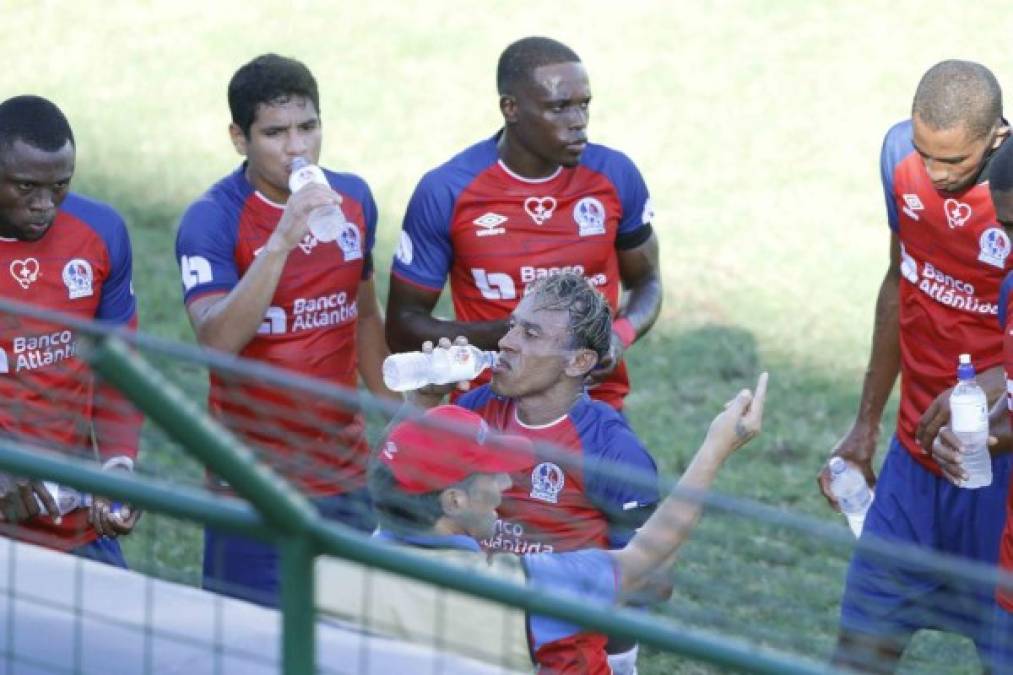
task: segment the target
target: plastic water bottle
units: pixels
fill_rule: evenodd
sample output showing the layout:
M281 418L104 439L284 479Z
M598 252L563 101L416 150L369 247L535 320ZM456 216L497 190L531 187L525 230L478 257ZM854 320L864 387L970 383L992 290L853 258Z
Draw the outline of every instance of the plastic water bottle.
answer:
M472 380L485 369L494 366L496 359L496 353L481 350L476 347L469 345L446 348L435 348L432 353L412 352L390 355L384 361L382 368L384 381L387 387L394 391L413 391L431 384L446 384Z
M58 514L49 514L40 498L36 494L36 500L41 512L52 517L57 517L65 515L79 508L84 508L90 506L91 502L91 495L79 491L71 487L63 486L53 482L48 481L44 481L43 484L47 490L52 496L57 505Z
M860 536L868 510L874 498L874 494L869 487L863 473L840 457L835 456L829 460L830 478L830 488L847 520L852 531L856 537Z
M308 217L309 230L318 241L325 243L335 241L345 226L347 222L341 209L335 205L329 205L315 208ZM330 187L325 175L320 167L310 163L305 158L299 157L292 161L289 182L289 189L293 194L308 184L317 183Z
M972 489L988 486L992 481L992 471L991 458L987 445L989 428L988 423L988 406L986 396L975 380L975 370L969 354L960 354L957 373L958 383L950 395L951 429L961 442L962 449L961 464L967 474L967 479L961 483L960 487Z

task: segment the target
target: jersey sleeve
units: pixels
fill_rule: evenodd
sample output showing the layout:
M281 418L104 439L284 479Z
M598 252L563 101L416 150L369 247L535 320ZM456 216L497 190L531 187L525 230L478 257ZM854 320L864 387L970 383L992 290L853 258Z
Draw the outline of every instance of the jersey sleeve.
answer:
M435 290L442 290L453 260L452 244L450 238L450 224L454 202L454 197L450 187L439 180L437 173L430 173L420 181L408 204L402 227L401 240L393 261L392 270L394 274L414 284Z
M883 188L889 227L896 232L899 226L899 222L896 198L894 194L894 175L897 164L913 150L912 131L910 121L895 124L886 134L881 151L880 165L882 186Z
M199 296L212 292L229 292L239 281L239 273L234 256L236 241L236 223L229 221L222 207L205 197L191 205L182 218L176 240L176 257L180 268L184 299L187 304Z
M621 153L617 153L620 159L618 170L614 179L619 194L622 211L622 216L618 227L617 244L621 244L625 240L642 230L646 226L650 226L654 218L654 212L647 186L639 170L631 160Z
M605 515L609 523L609 543L612 548L623 547L652 513L660 498L657 469L654 459L632 431L619 423L612 423L603 452L588 456L585 470L588 497Z
M114 221L108 235L104 237L109 257L109 273L101 288L101 296L96 311L95 318L101 321L126 324L132 321L136 315L136 303L132 283L132 253L129 235L124 222L118 214L114 214Z
M523 556L522 560L530 585L537 589L545 589L574 596L578 599L597 604L615 604L619 595L619 579L618 572L611 554L598 548L570 552L534 554ZM529 624L532 651L536 653L549 643L569 638L583 631L581 627L563 620L537 615L531 615Z

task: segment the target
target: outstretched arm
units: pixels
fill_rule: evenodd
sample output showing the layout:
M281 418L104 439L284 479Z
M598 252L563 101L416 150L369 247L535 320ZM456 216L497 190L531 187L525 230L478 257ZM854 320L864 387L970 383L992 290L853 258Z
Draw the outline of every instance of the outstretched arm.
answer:
M634 591L670 560L689 535L701 515L703 504L690 493L702 493L710 487L724 461L737 449L743 446L760 432L767 386L767 373L762 373L758 380L755 393L743 389L726 406L725 410L712 421L706 437L679 482L676 491L665 499L625 548L612 552L620 573L621 589L624 594Z

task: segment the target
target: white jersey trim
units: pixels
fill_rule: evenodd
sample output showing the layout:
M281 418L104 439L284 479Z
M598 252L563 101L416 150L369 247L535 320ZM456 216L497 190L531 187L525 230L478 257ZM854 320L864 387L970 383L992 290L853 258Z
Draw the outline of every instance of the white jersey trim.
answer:
M542 178L528 178L520 175L512 171L505 163L502 159L497 159L498 163L503 170L511 177L522 182L532 184L538 184L548 182L558 177L564 168L560 165L550 176Z
M569 412L565 413L560 417L554 420L544 424L536 425L526 424L519 419L518 411L515 405L513 413L516 423L522 427L528 429L536 430L549 428L563 422L568 417Z

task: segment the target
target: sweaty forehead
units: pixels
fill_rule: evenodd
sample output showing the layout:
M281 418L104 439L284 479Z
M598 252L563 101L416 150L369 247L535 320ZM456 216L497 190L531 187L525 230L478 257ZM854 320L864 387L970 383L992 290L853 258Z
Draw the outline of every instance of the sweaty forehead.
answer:
M569 312L565 309L552 309L544 307L547 299L540 295L526 295L518 305L513 314L516 321L537 325L547 331L567 331L569 323Z
M562 100L574 98L587 98L589 90L589 83L587 73L582 63L576 62L565 62L536 67L531 76L531 90L538 96L555 100Z

